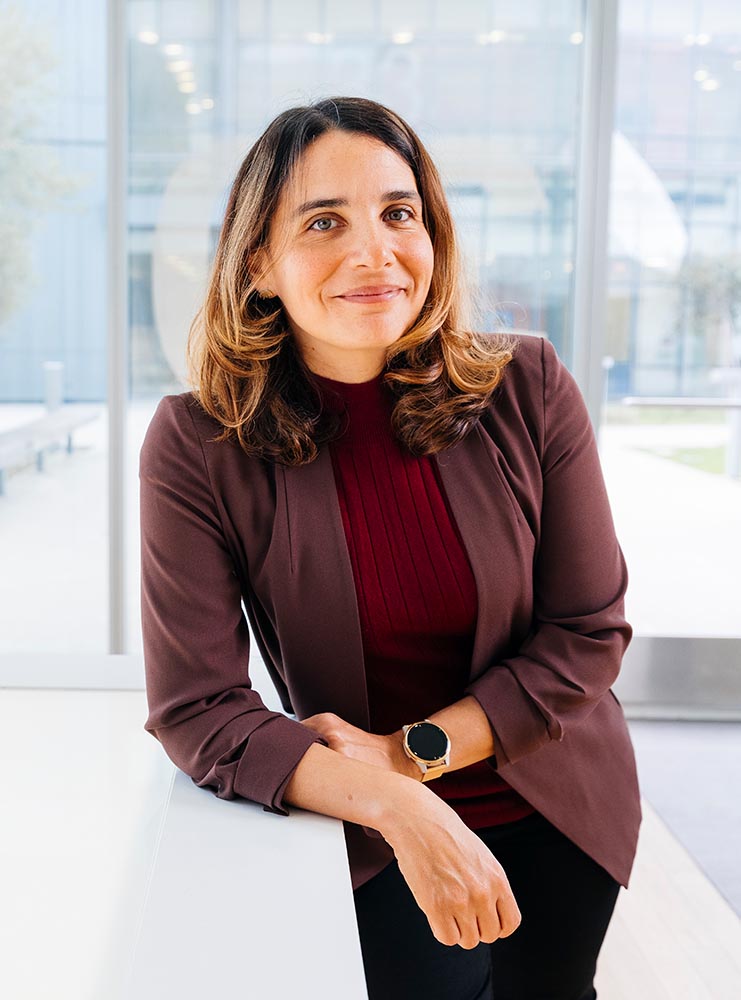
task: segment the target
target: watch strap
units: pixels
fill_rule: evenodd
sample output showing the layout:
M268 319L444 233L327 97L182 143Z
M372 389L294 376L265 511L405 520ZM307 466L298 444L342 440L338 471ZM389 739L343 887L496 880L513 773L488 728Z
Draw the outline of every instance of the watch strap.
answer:
M424 766L425 770L422 776L422 782L430 781L442 775L446 769L448 762L444 761L435 765L419 765Z
M410 758L414 760L422 772L422 782L426 782L434 779L442 775L446 770L450 762L450 752L447 753L445 758L437 763L429 764L421 760L409 753L405 739L407 731L418 723L407 724L402 726L403 740L403 744L405 752ZM424 723L432 720L424 719Z

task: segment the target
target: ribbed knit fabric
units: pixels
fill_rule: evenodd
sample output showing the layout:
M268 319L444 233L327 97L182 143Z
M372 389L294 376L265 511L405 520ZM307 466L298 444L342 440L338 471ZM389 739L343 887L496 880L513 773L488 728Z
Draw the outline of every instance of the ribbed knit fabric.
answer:
M339 413L346 409L350 420L343 437L329 444L337 491L354 578L362 633L372 733L388 734L461 700L468 679L477 611L476 583L434 460L430 456L414 457L393 437L390 420L394 397L383 383L383 372L369 381L349 384L314 374L325 407ZM521 818L535 811L488 763L481 761L438 777L428 785L448 803L471 830Z

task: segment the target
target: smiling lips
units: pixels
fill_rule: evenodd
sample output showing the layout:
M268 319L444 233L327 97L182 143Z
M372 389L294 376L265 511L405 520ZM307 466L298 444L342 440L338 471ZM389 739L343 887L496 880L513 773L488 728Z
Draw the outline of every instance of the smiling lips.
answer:
M378 286L370 286L353 289L343 295L337 297L346 301L359 303L363 304L388 301L393 299L404 290L399 287L387 285L380 285Z

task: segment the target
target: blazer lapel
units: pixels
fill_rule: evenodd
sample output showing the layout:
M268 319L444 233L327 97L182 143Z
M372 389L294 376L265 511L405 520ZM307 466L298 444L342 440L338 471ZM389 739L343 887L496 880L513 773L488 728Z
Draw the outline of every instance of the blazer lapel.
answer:
M503 466L501 452L478 424L461 442L435 456L447 497L467 553L477 587L478 609L469 680L474 680L490 666L494 658L506 655L521 632L524 622L529 621L532 607L531 576L535 542L532 532L518 505Z
M276 478L276 532L281 536L276 547L283 567L279 601L275 610L284 620L278 628L287 672L291 680L291 700L298 719L330 710L359 728L369 730L369 714L361 630L352 567L346 542L329 448L323 447L314 462L294 467L279 466Z

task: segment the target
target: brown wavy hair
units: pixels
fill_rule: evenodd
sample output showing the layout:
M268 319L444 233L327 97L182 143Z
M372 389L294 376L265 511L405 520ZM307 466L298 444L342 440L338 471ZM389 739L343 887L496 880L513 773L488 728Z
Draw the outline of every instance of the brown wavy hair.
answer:
M365 98L340 96L285 110L274 118L246 155L232 184L204 301L189 328L187 350L188 376L199 404L225 428L215 441L237 440L245 453L289 466L312 462L320 446L344 432L343 415L323 408L318 388L297 347L280 300L261 298L258 293L266 268L256 263L270 258L269 227L281 194L309 143L331 129L361 134L381 141L399 155L412 169L423 204L423 221L433 245L433 271L428 295L414 323L387 350L384 380L396 398L392 413L392 431L414 456L437 453L463 439L478 421L516 349L517 339L501 334L473 333L472 316L478 311L465 283L453 220L438 171L418 136L400 116L385 106Z

